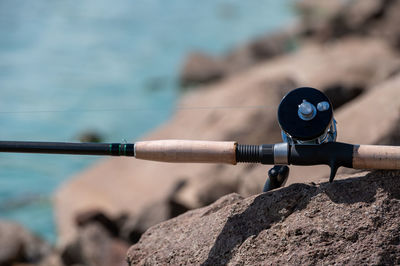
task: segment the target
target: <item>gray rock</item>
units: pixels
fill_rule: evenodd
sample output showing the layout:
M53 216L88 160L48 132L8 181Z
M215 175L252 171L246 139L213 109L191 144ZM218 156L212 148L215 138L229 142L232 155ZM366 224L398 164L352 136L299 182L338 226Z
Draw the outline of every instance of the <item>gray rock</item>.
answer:
M100 223L94 222L96 223L90 223L79 229L79 233L77 239L73 242L66 246L61 255L64 265L75 265L77 264L98 266L119 265L126 265L125 256L128 246L125 242L111 236L109 232Z
M52 247L43 240L38 237L34 235L24 228L16 223L4 221L0 221L0 265L11 265L14 263L38 263L42 260L47 256L53 253Z
M322 264L400 264L400 185L399 181L400 171L380 171L371 173L366 172L333 183L309 184L294 184L288 187L244 199L236 194L226 196L209 206L189 212L151 228L143 235L140 241L129 249L127 258L130 265L198 264L209 265L227 264L232 265L279 265L284 264L299 265Z
M148 228L166 220L173 218L189 210L188 206L185 206L178 202L176 196L181 189L187 184L182 180L177 182L175 187L174 187L169 195L165 199L153 202L146 207L140 212L136 215L129 215L125 221L121 224L120 229L120 237L125 240L131 243L135 243L139 240L141 236Z

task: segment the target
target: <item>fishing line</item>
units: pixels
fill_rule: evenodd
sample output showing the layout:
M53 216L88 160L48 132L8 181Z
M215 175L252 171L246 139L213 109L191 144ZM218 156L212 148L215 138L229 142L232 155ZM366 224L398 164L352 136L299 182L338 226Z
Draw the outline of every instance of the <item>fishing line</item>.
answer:
M29 114L52 113L75 113L98 112L143 112L158 111L162 111L169 110L169 108L153 107L128 107L126 108L95 108L67 110L56 110L58 109L50 110L51 109L43 110L29 110L13 111L9 111L1 110L0 114ZM189 111L194 110L212 110L235 109L271 109L273 106L255 105L236 106L232 106L226 105L228 106L180 106L171 108L171 110L181 110L185 111L185 110Z

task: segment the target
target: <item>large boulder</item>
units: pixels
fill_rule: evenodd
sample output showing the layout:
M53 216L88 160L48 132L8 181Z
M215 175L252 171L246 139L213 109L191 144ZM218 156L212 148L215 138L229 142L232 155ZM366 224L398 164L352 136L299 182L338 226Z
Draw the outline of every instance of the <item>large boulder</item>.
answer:
M288 187L244 199L235 193L222 198L210 206L188 212L178 217L150 228L142 237L138 243L132 246L128 252L127 258L129 265L162 265L166 264L181 265L185 264L220 265L277 265L286 264L299 265L322 264L371 264L400 264L400 192L400 171L365 173L332 183L310 184L294 184Z

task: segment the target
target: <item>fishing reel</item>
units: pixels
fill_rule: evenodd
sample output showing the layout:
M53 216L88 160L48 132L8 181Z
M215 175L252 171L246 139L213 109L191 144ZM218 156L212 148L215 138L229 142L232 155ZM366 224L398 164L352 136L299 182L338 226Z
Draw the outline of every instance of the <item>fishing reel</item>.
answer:
M331 102L325 94L316 89L308 87L301 87L289 92L280 102L277 115L283 141L292 145L317 145L329 142L335 142L337 135L336 122L333 116L333 110ZM268 171L268 177L263 190L265 192L283 186L288 178L289 172L289 167L285 165L276 165Z

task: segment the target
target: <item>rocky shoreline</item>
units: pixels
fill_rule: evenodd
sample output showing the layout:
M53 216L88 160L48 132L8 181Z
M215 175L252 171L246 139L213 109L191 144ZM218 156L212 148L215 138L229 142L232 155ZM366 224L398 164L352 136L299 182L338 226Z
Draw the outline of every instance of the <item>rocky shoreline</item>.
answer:
M329 173L326 167L292 167L287 187L264 194L260 194L268 169L264 166L243 164L238 166L165 164L117 158L102 161L64 184L55 195L56 218L59 231L59 242L55 249L17 225L0 222L0 240L9 239L1 245L10 249L0 249L0 265L12 265L18 263L45 265L126 265L126 253L130 264L234 264L330 264L337 262L344 264L400 264L399 228L396 214L399 210L400 189L398 183L399 172L356 173L349 169L341 169L338 183L328 184L325 179ZM304 0L297 3L300 16L300 23L293 28L262 37L219 58L196 52L183 63L180 83L188 88L178 106L186 107L226 106L243 108L179 109L165 125L147 135L145 139L169 139L235 140L241 143L254 144L279 142L281 138L276 118L276 109L281 98L290 90L300 86L311 86L324 91L332 100L338 125L338 141L367 144L400 144L400 29L397 22L400 2L392 0L370 1L365 0L325 2L313 0ZM24 234L14 238L13 230Z

